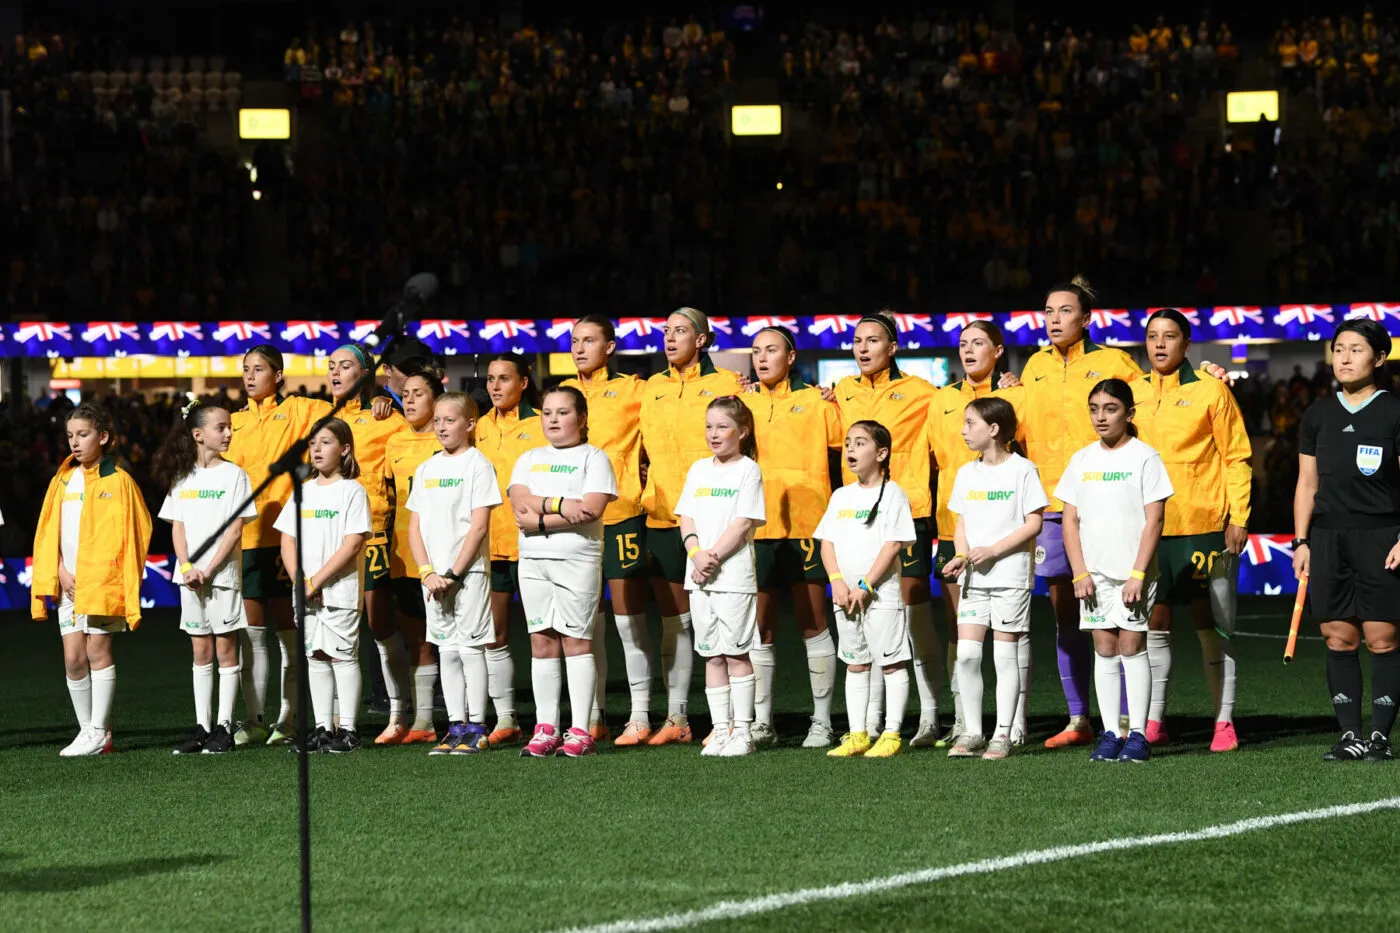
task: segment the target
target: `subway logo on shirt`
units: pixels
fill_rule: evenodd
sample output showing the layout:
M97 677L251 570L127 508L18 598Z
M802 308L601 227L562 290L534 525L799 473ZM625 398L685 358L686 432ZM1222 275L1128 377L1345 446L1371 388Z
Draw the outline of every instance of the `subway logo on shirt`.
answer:
M540 463L532 465L530 473L558 473L571 474L577 471L579 468L573 465L555 464Z
M464 480L460 478L429 478L424 481L423 486L426 489L443 488L455 488L463 485Z
M732 498L737 496L737 488L704 487L695 489L694 496L697 498L705 497L722 498Z
M1129 471L1102 472L1098 471L1087 471L1082 474L1082 482L1121 482L1129 480L1134 476L1133 472Z
M846 520L850 519L857 520L862 520L867 519L870 513L870 509L843 509L839 510L837 516L838 520Z
M338 515L340 510L334 509L319 509L303 508L301 514L302 519L333 519Z
M62 497L62 502L84 502L84 493L80 492L77 493L65 492Z
M181 489L178 498L182 500L209 499L221 499L227 490L197 489Z
M966 497L966 501L985 501L989 502L1006 501L1012 499L1014 495L1014 491L1010 490L969 490Z

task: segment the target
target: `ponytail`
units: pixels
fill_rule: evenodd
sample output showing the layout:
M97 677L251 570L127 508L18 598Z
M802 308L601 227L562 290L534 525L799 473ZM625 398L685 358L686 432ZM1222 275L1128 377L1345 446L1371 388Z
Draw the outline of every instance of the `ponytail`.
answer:
M851 430L860 429L866 433L878 451L883 449L886 453L885 459L881 462L882 480L877 498L865 520L865 526L871 526L877 517L884 493L891 476L892 436L887 428L877 421L866 419L852 423Z

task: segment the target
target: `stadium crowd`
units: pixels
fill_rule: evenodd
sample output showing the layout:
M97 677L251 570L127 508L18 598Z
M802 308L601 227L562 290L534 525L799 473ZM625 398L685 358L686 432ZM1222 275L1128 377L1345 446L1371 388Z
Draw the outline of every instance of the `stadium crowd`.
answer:
M246 240L247 181L230 156L212 151L204 142L203 127L210 113L194 104L194 96L156 87L148 73L121 71L120 88L99 87L88 78L97 69L116 66L104 45L64 37L18 36L10 49L0 49L0 81L11 96L10 154L13 178L0 195L7 246L4 293L9 317L105 315L125 320L154 319L164 315L192 317L225 315L240 309L246 278L241 254Z
M444 25L349 24L337 34L292 41L286 53L287 77L299 86L305 110L327 120L337 145L320 158L307 158L291 196L294 300L372 305L395 292L411 269L438 269L452 301L490 291L506 313L544 304L559 309L565 291L622 309L652 307L660 300L722 301L721 294L685 295L687 277L711 278L689 258L728 236L726 157L716 120L721 87L729 78L731 50L723 34L703 32L693 20L684 27L613 29L591 38L565 27L502 34L486 23L454 20Z

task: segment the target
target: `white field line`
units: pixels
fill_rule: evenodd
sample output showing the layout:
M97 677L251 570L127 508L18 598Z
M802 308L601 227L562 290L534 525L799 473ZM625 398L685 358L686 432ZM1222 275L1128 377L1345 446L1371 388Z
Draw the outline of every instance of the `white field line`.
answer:
M729 920L811 904L865 896L959 877L1000 872L1119 851L1218 839L1297 824L1400 809L1400 795L1380 800L1258 817L1186 831L1115 839L1020 852L1016 854L903 873L862 881L805 889L742 900L724 900L704 908L649 918L623 920L563 930L558 933L650 933L691 928L710 922Z

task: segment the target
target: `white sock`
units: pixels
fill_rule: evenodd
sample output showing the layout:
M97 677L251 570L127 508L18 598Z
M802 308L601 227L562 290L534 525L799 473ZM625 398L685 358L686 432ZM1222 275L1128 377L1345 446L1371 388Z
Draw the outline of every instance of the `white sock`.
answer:
M884 731L898 733L901 728L909 694L909 670L903 666L893 672L885 672L884 677L887 708L885 715Z
M513 720L516 712L514 680L515 668L509 647L499 648L487 648L485 652L488 670L488 691L498 719L509 717Z
M1171 640L1169 631L1148 631L1146 641L1146 648L1152 671L1150 702L1147 717L1150 721L1162 722L1164 717L1172 663Z
M192 666L193 677L194 703L197 724L208 731L213 729L212 716L214 681L214 667L213 663Z
M472 723L485 724L489 674L485 649L478 647L460 649L459 655L462 674L465 684L465 713Z
M667 692L668 716L678 715L685 716L687 709L689 688L693 667L693 639L690 613L686 612L676 616L663 616L662 621L662 641L661 654L664 680Z
M776 669L775 653L772 645L763 645L756 642L750 648L750 657L756 679L754 702L754 713L752 721L772 726L773 698L772 693ZM731 688L734 682L731 677Z
M1016 644L1016 653L1019 681L1019 692L1013 726L1023 737L1028 731L1028 703L1031 667L1031 655L1030 638L1028 634L1019 635Z
M240 640L242 679L242 689L246 718L251 723L263 722L268 679L267 630L262 627L249 626L240 631Z
M467 695L464 670L465 660L457 649L439 648L439 668L449 723L465 723L471 708Z
M946 661L947 673L954 706L955 723L964 723L967 717L960 690L960 684L958 674L959 640L950 639L946 655Z
M92 718L92 687L90 675L85 675L81 680L74 680L64 677L66 682L75 714L80 730L88 727Z
M728 731L733 720L731 683L720 687L705 687L705 693L714 728L718 732Z
M871 683L871 671L855 672L848 669L845 680L845 695L848 718L848 730L852 732L869 732L867 721L867 709L869 702Z
M281 666L282 684L278 724L292 724L296 715L298 692L298 671L297 656L300 649L298 632L294 629L278 630L277 637L281 648L282 656ZM262 681L266 684L266 676Z
M439 664L424 664L412 668L412 695L415 717L412 729L416 731L427 731L433 728L434 713L433 706L433 689L440 672Z
M1119 720L1121 709L1121 691L1122 679L1119 656L1107 657L1094 653L1094 670L1095 690L1104 731L1117 736L1119 732Z
M809 677L813 699L813 719L829 727L831 726L831 710L836 674L836 646L829 629L805 640Z
M362 673L359 661L332 661L331 665L334 676L336 694L339 704L340 724L342 728L352 731L356 729L356 718L362 686Z
M217 724L226 726L231 731L235 705L238 694L241 670L240 666L236 665L231 667L220 667L219 672L219 686Z
M397 633L389 638L376 641L389 703L390 724L401 722L407 706L406 699L409 691L406 672L407 664L406 652L402 641Z
M559 658L532 658L531 664L532 686L536 708L536 723L549 725L559 731L559 706L562 684L562 665Z
M938 721L938 696L942 677L941 644L935 629L931 602L906 607L908 623L914 658L914 676L920 699L920 723Z
M1010 736L1016 723L1016 715L1019 705L1021 691L1018 643L1014 641L993 640L993 658L996 675L995 700L996 704L996 721L994 737Z
M961 687L963 733L973 736L984 735L982 708L984 688L982 671L983 641L960 638L955 645L957 661L956 673Z
M606 708L606 695L608 666L606 646L607 614L600 608L595 614L592 644L595 673L595 693L591 708L592 719L602 721Z
M1196 630L1202 649L1202 655L1206 678L1216 707L1216 722L1232 722L1237 689L1237 666L1231 642L1221 637L1215 629Z
M649 654L650 649L646 629L646 616L642 614L615 616L616 626L622 645L631 701L630 721L649 722L650 699L652 675Z
M1148 709L1151 699L1154 674L1149 656L1145 650L1135 655L1121 657L1127 695L1129 723L1130 731L1145 732L1148 715Z
M730 678L730 688L732 703L732 715L736 730L747 731L750 723L754 721L756 701L757 679L755 674Z
M567 656L565 662L571 711L571 728L578 729L587 732L589 728L593 701L596 691L597 671L594 656L590 653L585 655Z
M106 732L110 726L110 717L113 704L116 684L116 669L115 664L101 670L91 669L90 675L92 686L92 708L90 724L92 728Z
M317 727L327 730L331 729L336 685L330 662L313 658L308 660L308 673L313 715Z
M868 734L878 736L882 730L883 714L885 703L885 687L883 669L877 666L872 668L869 679L866 721L866 729Z

